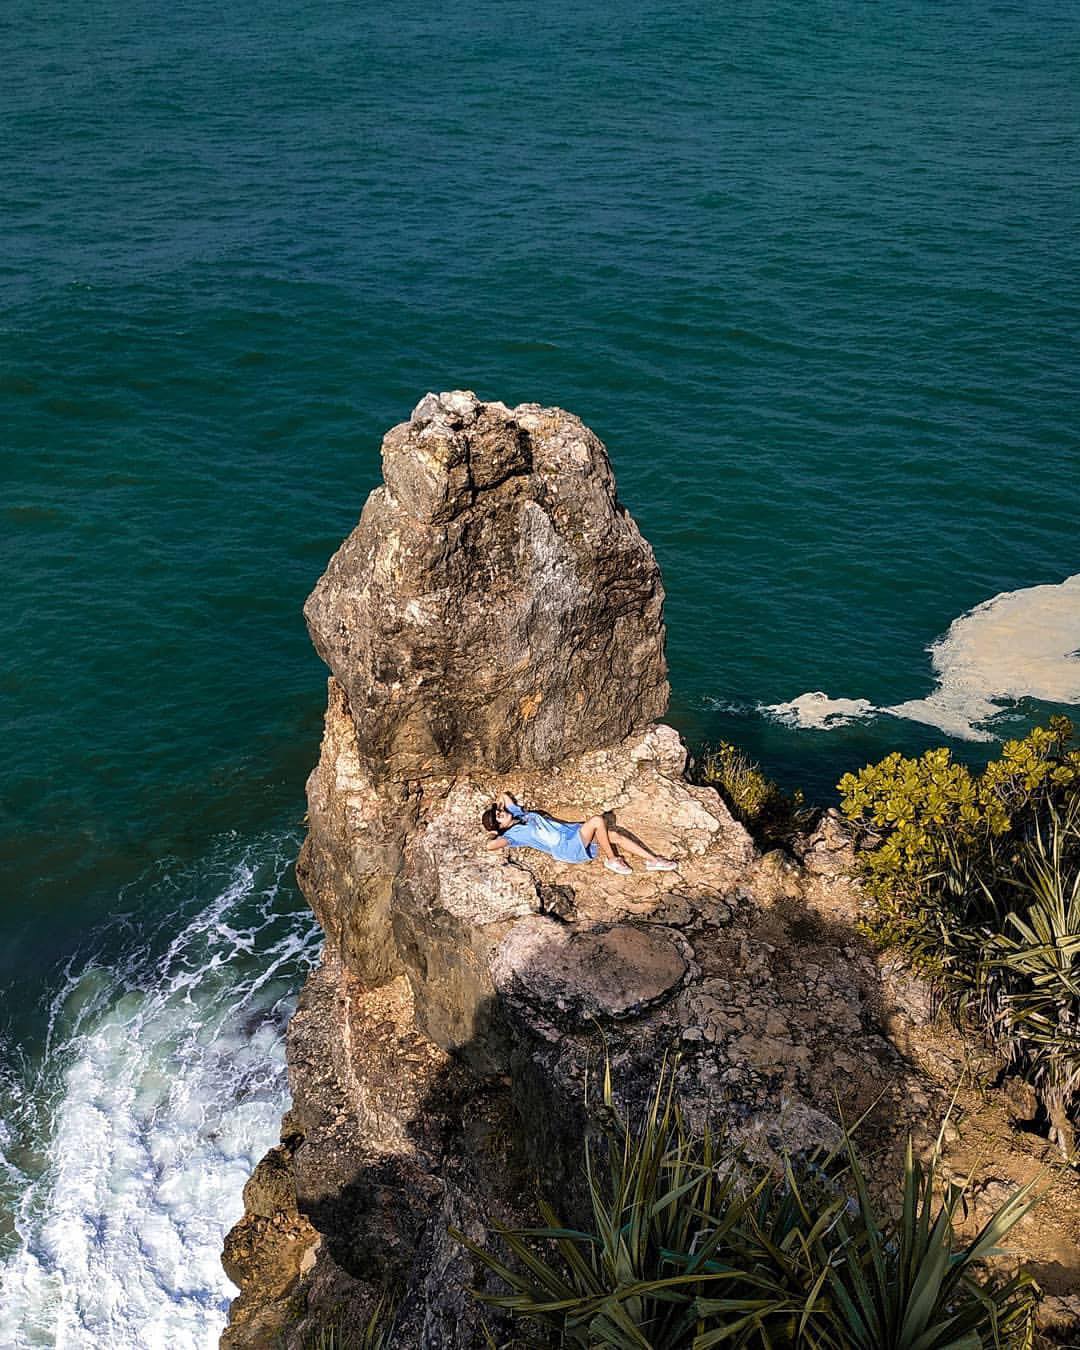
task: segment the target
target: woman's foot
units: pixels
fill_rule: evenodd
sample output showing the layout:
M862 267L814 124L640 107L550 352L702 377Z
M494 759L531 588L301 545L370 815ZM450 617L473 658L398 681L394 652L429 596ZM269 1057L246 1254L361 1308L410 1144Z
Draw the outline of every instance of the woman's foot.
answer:
M621 858L603 859L603 866L608 870L620 875L631 875L633 869Z
M646 870L653 871L675 871L678 867L677 861L669 858L656 856L650 859L646 860L645 865Z

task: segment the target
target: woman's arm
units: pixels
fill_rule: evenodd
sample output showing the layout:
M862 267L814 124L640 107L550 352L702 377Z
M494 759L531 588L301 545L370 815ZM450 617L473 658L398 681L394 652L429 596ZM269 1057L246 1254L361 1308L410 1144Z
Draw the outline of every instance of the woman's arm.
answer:
M509 847L509 842L504 835L499 835L493 838L489 838L485 846L486 850L494 852Z
M503 792L499 796L496 803L517 819L523 819L525 815L524 811L518 803L513 795L507 792Z

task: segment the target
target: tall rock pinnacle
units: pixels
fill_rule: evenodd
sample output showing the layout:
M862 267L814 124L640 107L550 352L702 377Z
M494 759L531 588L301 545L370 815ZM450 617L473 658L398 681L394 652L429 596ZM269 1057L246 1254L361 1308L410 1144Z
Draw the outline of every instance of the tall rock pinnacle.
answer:
M348 694L361 764L376 782L448 777L469 770L548 766L585 750L610 746L664 714L668 698L662 614L663 588L653 552L618 499L604 445L579 419L559 409L481 402L469 391L426 395L407 422L394 427L382 442L384 485L370 494L359 524L333 558L304 608L314 645Z

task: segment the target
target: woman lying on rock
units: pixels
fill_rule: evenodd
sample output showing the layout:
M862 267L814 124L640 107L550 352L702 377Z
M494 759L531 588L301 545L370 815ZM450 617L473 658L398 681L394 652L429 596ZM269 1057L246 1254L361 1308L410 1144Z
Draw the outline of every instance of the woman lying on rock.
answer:
M565 863L586 863L601 855L605 869L626 876L633 871L618 851L645 859L645 869L652 871L675 871L678 865L674 860L657 855L621 831L616 830L617 849L602 815L595 815L581 823L558 821L540 812L524 811L510 793L502 793L494 804L485 809L482 816L483 828L492 836L485 846L489 852L518 847L529 847L540 850Z

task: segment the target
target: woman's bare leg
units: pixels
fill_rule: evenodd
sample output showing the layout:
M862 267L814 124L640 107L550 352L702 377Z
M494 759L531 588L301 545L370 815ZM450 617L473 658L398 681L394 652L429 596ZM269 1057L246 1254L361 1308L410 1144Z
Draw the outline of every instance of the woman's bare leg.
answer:
M602 856L607 860L614 860L618 854L612 843L606 824L602 816L594 816L583 822L579 829L581 838L586 847L595 841Z
M609 859L614 859L625 853L648 860L655 860L658 856L652 851L627 835L616 827L610 832L603 816L594 816L585 821L580 828L581 837L586 846L595 840L603 857Z
M616 827L608 834L612 840L613 846L622 852L643 858L647 860L654 859L659 856L645 846L632 839Z

